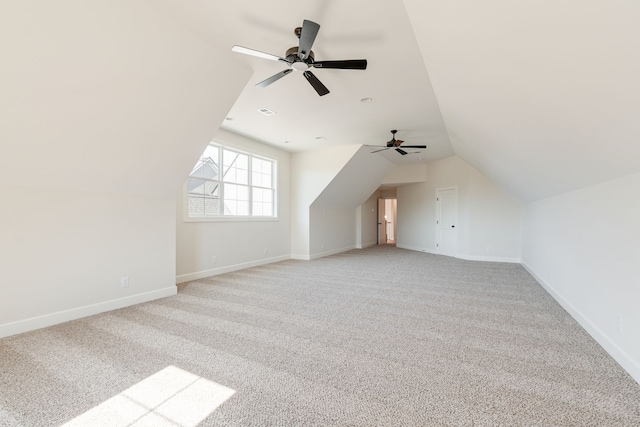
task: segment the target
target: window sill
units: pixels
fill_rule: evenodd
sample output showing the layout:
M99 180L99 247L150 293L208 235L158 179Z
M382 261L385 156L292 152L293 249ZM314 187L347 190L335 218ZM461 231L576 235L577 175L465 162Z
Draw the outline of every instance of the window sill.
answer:
M183 218L183 222L187 223L192 222L198 223L207 222L275 222L279 221L279 217L262 217L226 216L221 217L188 217Z

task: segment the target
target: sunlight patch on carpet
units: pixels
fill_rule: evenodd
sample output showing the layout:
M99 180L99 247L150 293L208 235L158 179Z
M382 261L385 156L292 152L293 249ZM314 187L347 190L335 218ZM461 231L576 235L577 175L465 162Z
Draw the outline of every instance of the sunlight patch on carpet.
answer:
M138 427L147 426L162 427L166 426L193 427L197 425L234 394L234 390L173 366L169 366L66 423L62 427L76 427L111 426L116 427L133 426Z

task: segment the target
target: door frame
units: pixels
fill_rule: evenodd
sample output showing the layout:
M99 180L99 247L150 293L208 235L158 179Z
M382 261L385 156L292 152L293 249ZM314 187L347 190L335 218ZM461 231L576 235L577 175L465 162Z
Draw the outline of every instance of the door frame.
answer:
M381 226L384 230L384 213L386 209L385 204L385 199L380 196L377 200L377 217L376 221L377 235L377 245L383 244L382 243Z
M458 235L459 210L458 209L459 201L459 197L458 186L447 186L445 187L439 187L435 189L435 235L436 253L441 254L441 250L440 246L441 242L440 227L441 213L439 196L441 192L453 190L455 191L455 233L455 248L453 257L457 255L458 245L457 239Z
M386 209L386 200L395 200L394 222L393 223L395 228L394 231L395 242L399 241L398 240L397 233L397 197L379 197L377 200L377 219L376 223L377 231L377 244L387 244L386 221L384 217L387 214ZM384 241L381 240L384 238Z

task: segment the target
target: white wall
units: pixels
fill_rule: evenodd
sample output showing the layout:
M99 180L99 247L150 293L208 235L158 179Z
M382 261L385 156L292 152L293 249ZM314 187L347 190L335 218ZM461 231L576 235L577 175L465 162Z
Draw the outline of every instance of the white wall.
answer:
M317 207L313 206L309 209L310 221L310 259L314 259L329 255L338 253L355 248L356 228L356 209L340 207Z
M362 249L377 244L377 218L378 198L381 197L382 191L377 190L361 205L356 209L356 225L357 229L356 240L356 247Z
M410 183L423 182L426 180L426 171L425 164L421 163L413 164L395 167L386 175L382 183L386 185L398 185ZM395 197L395 193L394 195L390 197Z
M523 224L523 263L543 285L620 364L640 383L640 311L637 306L640 299L640 277L638 266L640 258L640 205L638 198L640 192L640 172L632 175L535 202L526 205ZM622 319L622 330L618 329L619 315Z
M501 191L484 176L458 157L453 156L442 160L426 164L426 182L399 186L397 191L398 207L398 247L437 253L435 228L436 224L436 189L446 187L456 187L458 191L458 217L457 232L458 240L457 257L478 260L516 262L520 262L521 238L521 222L522 208L520 204Z
M474 168L470 168L468 185L469 211L469 234L467 244L467 254L471 256L506 258L520 258L521 245L522 205L500 189L484 175Z
M176 227L177 249L176 266L178 283L257 265L288 259L291 253L290 214L290 154L265 144L220 129L213 140L223 145L274 159L278 162L277 202L278 216L277 220L222 220L195 222L185 222L185 192L184 185L177 197L177 223ZM213 256L217 257L215 263L211 262Z
M358 149L357 145L330 148L323 150L312 151L296 153L291 156L291 250L293 258L308 259L310 255L310 206L341 170Z
M357 208L366 201L368 195L375 191L384 177L393 168L393 164L380 156L372 156L368 149L360 147L313 202L310 208L310 257L315 258L355 248L357 236Z
M381 156L371 156L370 152L359 145L351 145L309 152L297 153L292 156L291 188L292 238L292 254L293 258L309 259L336 253L356 247L357 229L357 209L378 186L393 165Z
M0 269L2 273L0 291L0 337L30 330L87 315L169 295L175 294L175 232L172 226L175 220L174 198L167 198L55 189L42 190L25 187L0 187ZM129 276L129 287L122 289L120 279Z
M0 50L3 54L0 81L0 223L0 337L175 293L175 195L191 168L248 81L251 71L235 63L229 51L214 48L142 0L116 0L105 2L22 0L0 2ZM120 289L120 277L129 276L130 287Z

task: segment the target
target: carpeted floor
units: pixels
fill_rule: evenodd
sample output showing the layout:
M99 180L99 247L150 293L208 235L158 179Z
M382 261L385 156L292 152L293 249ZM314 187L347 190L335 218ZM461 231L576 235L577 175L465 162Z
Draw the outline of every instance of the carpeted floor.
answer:
M473 262L382 246L348 252L309 262L291 260L181 284L179 295L0 340L0 426L59 426L170 366L231 389L224 402L199 425L242 426L551 426L640 426L640 386L550 297L520 265ZM163 414L165 425L180 425L177 420ZM114 418L105 420L105 426L115 425Z

